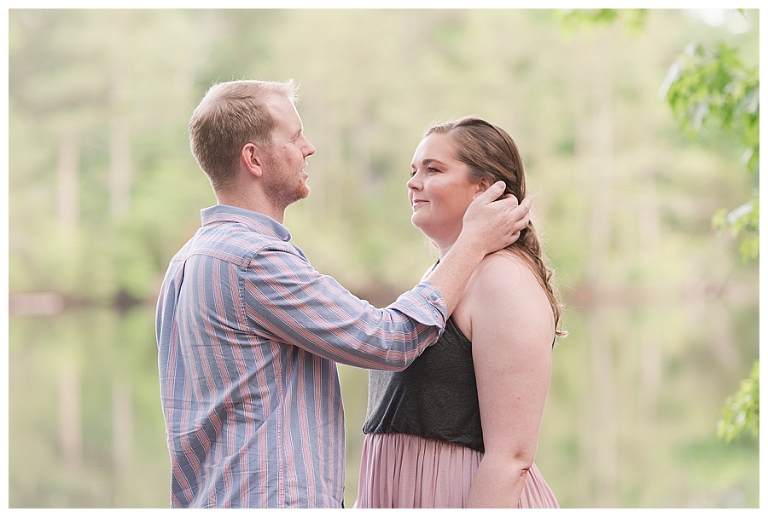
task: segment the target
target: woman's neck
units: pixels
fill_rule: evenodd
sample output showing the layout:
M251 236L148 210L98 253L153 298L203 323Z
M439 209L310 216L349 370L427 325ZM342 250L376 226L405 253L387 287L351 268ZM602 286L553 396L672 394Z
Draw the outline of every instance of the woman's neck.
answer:
M445 244L440 244L435 242L436 247L437 245L439 255L439 259L440 259L444 258L453 246L455 242L456 241L452 241L452 242Z

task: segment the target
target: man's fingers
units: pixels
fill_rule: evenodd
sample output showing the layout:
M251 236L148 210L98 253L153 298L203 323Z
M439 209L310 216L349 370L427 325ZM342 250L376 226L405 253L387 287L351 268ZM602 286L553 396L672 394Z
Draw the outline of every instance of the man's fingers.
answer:
M514 217L519 220L516 225L518 227L521 229L526 227L528 223L529 218L530 210L532 203L530 196L528 196L518 205L513 209ZM519 224L521 221L525 223L521 227Z
M506 187L505 183L502 181L497 181L478 197L482 198L489 203L499 198L503 192Z
M494 183L494 184L490 186L488 190L494 190L499 191L499 190L503 191L506 187L505 182L500 180L499 180Z
M528 196L516 207L513 210L514 217L513 232L513 240L516 241L519 237L519 233L528 226L530 218L530 210L532 203L530 196Z

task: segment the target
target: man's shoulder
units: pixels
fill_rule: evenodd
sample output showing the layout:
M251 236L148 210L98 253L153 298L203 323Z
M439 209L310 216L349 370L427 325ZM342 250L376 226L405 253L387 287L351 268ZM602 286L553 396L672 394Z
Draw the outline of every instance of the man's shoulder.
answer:
M205 256L244 265L248 264L266 252L273 251L300 254L295 246L272 235L267 232L262 232L235 222L227 222L211 226L205 226L199 229L196 233L177 253L172 261L185 261L194 256Z

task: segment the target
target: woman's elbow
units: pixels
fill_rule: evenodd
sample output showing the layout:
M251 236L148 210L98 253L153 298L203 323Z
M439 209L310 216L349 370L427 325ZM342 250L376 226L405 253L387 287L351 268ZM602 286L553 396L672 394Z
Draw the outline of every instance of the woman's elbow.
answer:
M525 477L534 463L535 452L522 451L486 451L484 459L503 467L508 473L514 477L520 476Z

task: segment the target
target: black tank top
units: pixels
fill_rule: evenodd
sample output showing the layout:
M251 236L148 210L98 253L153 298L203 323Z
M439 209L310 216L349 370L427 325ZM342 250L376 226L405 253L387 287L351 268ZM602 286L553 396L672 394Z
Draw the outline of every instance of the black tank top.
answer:
M399 372L371 370L369 376L368 408L363 433L402 433L459 444L480 452L484 452L478 397L472 355L471 343L461 332L451 318L447 322L445 331L437 342L425 350L406 370Z

